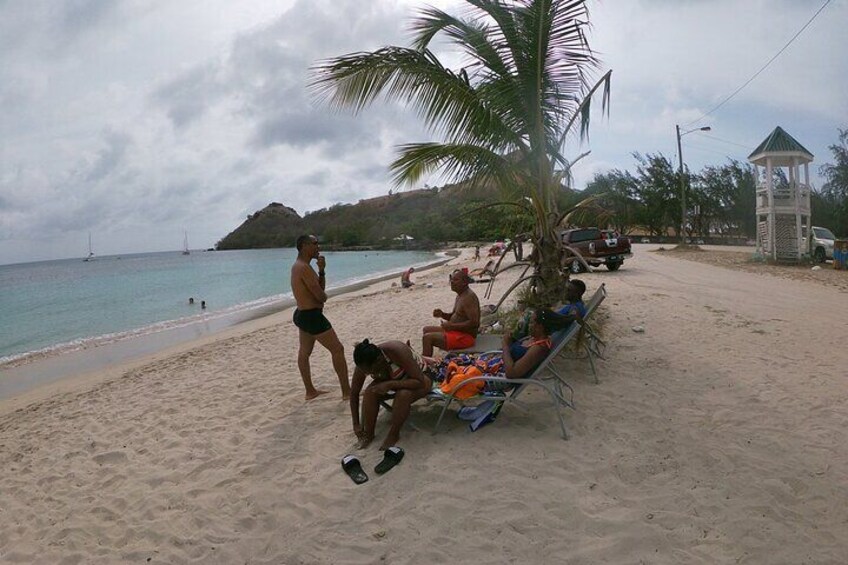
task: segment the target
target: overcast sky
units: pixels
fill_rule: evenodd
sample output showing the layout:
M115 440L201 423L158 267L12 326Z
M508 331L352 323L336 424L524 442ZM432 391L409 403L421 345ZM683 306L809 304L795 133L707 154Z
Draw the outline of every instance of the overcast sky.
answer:
M360 116L332 113L314 103L306 89L308 67L320 59L391 44L406 45L406 25L420 2L411 0L179 0L0 0L0 264L86 255L89 231L98 255L180 249L185 229L193 249L211 247L253 212L276 200L304 212L387 193L391 187L387 170L395 144L430 139L413 114L380 103ZM576 169L576 188L582 189L595 173L613 168L635 169L631 152L658 153L676 159L675 125L695 121L752 76L823 5L823 0L609 0L591 2L591 44L613 76L610 118L595 117L588 143L567 147L570 155L592 150ZM684 136L684 159L692 169L744 158L779 124L816 155L813 170L832 157L827 148L848 125L848 0L832 0L822 14L765 72L722 108L690 127L710 125L713 131ZM448 8L457 4L446 0L427 3Z

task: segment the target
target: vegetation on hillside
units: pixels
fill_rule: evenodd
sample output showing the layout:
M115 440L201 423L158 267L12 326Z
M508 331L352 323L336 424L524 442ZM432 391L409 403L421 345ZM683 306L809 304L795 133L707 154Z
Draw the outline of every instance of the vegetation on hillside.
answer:
M490 192L470 189L464 185L392 193L391 195L362 200L354 204L340 204L308 213L302 218L291 209L276 202L249 216L243 224L218 242L217 250L231 249L277 247L292 247L297 236L306 233L318 235L325 246L336 247L435 247L447 241L490 241L506 238L532 229L533 219L529 214L512 212L506 214L500 209L479 209L494 200ZM564 190L559 196L561 206L566 206L580 198L579 194ZM415 239L407 241L396 239L405 234Z

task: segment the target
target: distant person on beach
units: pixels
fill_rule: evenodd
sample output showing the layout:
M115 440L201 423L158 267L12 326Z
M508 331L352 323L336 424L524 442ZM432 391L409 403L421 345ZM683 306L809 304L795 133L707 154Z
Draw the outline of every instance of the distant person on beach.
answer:
M480 250L481 246L480 245L476 245L475 247L474 260L475 262L479 260L480 260Z
M201 301L201 309L206 309L206 304L205 300L203 301Z
M379 450L384 450L398 443L401 429L409 414L412 403L427 396L432 388L432 381L424 372L428 361L419 356L406 344L400 341L389 341L378 344L370 343L367 339L355 346L353 355L355 367L352 377L350 403L353 428L359 442L358 447L365 448L373 441L380 402L386 400L392 392L394 396L391 413L391 427ZM360 419L360 394L367 376L372 376L372 382L362 391L362 406Z
M312 382L310 359L316 340L330 352L334 369L337 374L343 397L346 401L351 393L348 378L348 370L343 347L330 323L323 314L323 307L328 297L325 291L326 280L325 273L326 259L321 255L317 238L311 235L302 235L295 241L298 255L291 269L291 287L297 306L292 319L299 330L298 366L306 391L306 400L311 400L329 391L316 389ZM309 263L315 258L318 269L317 275Z
M401 280L401 284L403 288L408 288L414 285L415 283L411 281L411 274L415 271L414 267L411 267L405 271L402 275Z
M188 304L190 305L194 305L194 298L192 297L191 296L188 300Z
M433 348L438 347L444 350L450 350L467 348L474 344L479 329L481 312L478 296L468 287L471 279L467 272L460 270L455 270L450 276L450 288L457 294L453 310L447 314L438 308L433 311L433 316L443 320L440 326L427 326L422 329L422 352L425 357L433 356Z
M513 250L516 261L523 261L523 244L526 238L521 235L516 237L513 241Z
M471 271L470 274L473 276L494 276L494 271L495 259L490 259L482 268L476 269Z

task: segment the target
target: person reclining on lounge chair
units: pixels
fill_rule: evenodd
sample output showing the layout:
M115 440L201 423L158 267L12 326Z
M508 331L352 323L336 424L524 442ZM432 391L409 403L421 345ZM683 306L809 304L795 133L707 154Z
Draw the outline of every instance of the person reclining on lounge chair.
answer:
M495 259L490 259L482 268L474 269L468 274L474 277L491 276L495 276L493 271L495 263Z
M572 322L573 318L545 309L536 309L531 312L529 328L530 332L528 336L517 341L509 334L504 334L502 350L504 369L504 376L509 379L525 378L543 361L550 351L552 345L550 336L554 332L564 328Z
M384 450L396 444L399 438L401 428L409 414L412 403L427 396L432 390L432 380L423 372L428 365L428 360L419 356L406 344L400 341L389 341L378 344L371 343L367 339L355 346L353 355L355 366L351 384L350 405L354 432L358 438L360 448L367 447L374 438L376 421L378 415L380 402L393 395L391 427L380 448ZM369 374L373 381L367 386L362 394L362 414L360 419L359 405L360 394L366 378Z

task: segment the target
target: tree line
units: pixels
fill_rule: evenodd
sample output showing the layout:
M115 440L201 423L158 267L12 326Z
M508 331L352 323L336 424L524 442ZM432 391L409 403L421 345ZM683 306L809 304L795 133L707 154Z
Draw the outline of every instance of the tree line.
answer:
M475 187L461 184L407 191L394 191L389 195L349 204L341 203L300 216L294 210L275 203L249 216L245 223L219 242L218 249L233 249L293 246L295 238L302 233L316 233L326 245L345 247L369 246L390 247L436 247L447 241L488 241L510 237L533 230L534 216L521 208L494 206L503 196L492 186ZM598 198L597 206L585 209L567 220L573 226L596 226L613 228L623 234L644 233L654 236L676 234L681 220L679 172L670 159L661 154L635 154L635 173L617 169L597 174L582 192L563 187L555 195L558 209L567 210L591 195ZM686 233L691 238L738 240L754 239L756 227L754 167L731 159L724 165L707 166L697 173L684 169L689 212ZM834 159L819 168L826 182L811 194L813 224L830 228L837 236L848 237L848 132L839 129L839 142L829 147ZM779 185L788 181L779 172L774 181ZM414 237L411 241L397 240L401 233Z
M587 185L584 195L597 195L608 218L607 224L622 233L643 231L652 236L666 236L679 233L682 218L680 171L669 158L660 153L643 155L634 152L635 172L617 169L597 174ZM684 167L683 182L687 189L687 212L684 230L689 238L754 239L756 235L756 191L757 181L753 165L730 159L726 164L705 167L697 174ZM820 172L827 182L811 193L812 224L829 228L838 236L848 236L848 130L839 129L839 142L828 147L833 155L833 162L821 165ZM776 169L774 180L776 186L786 185L788 181L782 170ZM596 216L597 223L603 223L603 218Z

